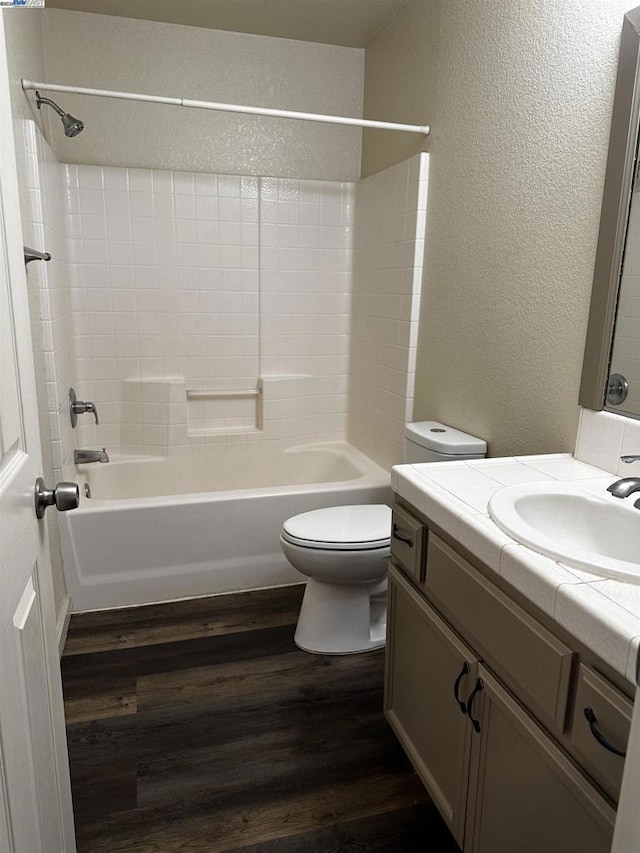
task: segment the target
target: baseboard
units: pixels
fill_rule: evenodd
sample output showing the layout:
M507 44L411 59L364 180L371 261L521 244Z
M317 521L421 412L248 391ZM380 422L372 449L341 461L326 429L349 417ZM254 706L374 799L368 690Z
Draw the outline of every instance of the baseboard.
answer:
M71 616L71 601L68 595L65 596L59 610L56 625L59 655L60 659L62 656L67 635Z

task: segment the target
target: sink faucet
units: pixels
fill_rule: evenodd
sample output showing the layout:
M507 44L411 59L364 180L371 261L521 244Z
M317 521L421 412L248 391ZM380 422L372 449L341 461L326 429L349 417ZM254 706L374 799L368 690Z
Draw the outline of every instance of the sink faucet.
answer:
M103 463L109 462L109 457L104 447L102 450L78 449L74 450L74 464L82 464L98 462Z
M632 493L640 491L640 477L629 477L618 480L606 488L614 497L621 498L625 498L632 494Z
M625 498L634 493L640 491L640 477L627 477L616 481L607 487L607 491L617 498ZM628 464L636 461L640 461L640 455L624 455L620 457L621 461ZM636 507L640 508L640 500L635 503Z

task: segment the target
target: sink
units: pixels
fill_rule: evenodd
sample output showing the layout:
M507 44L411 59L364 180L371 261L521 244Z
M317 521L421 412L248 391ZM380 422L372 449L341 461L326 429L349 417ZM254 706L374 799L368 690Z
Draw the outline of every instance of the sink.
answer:
M605 576L640 584L640 510L633 508L633 499L623 500L613 497L601 486L597 488L577 483L544 483L525 483L506 487L493 494L489 504L490 516L500 529L517 541L535 551L571 566Z

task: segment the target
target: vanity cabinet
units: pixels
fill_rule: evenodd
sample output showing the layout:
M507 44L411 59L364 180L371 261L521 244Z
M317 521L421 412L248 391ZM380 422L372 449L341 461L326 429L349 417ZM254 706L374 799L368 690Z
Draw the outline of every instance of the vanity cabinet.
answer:
M388 720L459 844L463 843L472 730L466 715L466 700L477 677L478 658L451 630L437 614L393 567L390 571L388 606L391 644L394 652L386 657L385 712Z
M623 751L628 736L631 702L582 659L568 637L558 637L438 536L403 506L393 511L403 537L419 544L419 561L406 541L399 550L392 538L384 713L461 849L468 853L566 853L567 849L590 853L609 853L624 758L601 745L583 711L592 706L602 732Z
M611 846L614 817L613 810L573 763L554 743L483 665L479 666L478 689L473 702L472 715L477 724L474 734L470 772L468 829L463 849L472 853L501 853L511 851L522 853L565 853L570 850L585 853L608 853Z

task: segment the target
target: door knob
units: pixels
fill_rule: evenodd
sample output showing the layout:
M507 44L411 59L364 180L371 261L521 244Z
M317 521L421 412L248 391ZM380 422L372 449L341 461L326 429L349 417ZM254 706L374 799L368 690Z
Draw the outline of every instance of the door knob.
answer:
M36 515L39 520L43 518L47 507L54 505L60 511L66 511L78 508L80 501L79 487L76 483L68 482L61 482L53 489L47 489L43 478L37 478L35 486L35 505Z

